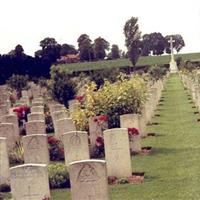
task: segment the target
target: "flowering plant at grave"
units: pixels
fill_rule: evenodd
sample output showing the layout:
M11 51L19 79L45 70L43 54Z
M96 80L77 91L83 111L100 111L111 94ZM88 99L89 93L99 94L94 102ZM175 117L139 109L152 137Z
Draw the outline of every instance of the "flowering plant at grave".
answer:
M27 121L27 116L29 112L30 114L30 107L25 105L21 106L20 106L13 109L13 112L17 113L18 118L19 120L23 120L23 119Z
M52 136L49 136L48 138L49 152L50 156L50 160L53 161L64 160L64 149L63 145L61 141Z
M139 130L133 127L134 128L128 128L128 132L129 136L139 135Z
M81 103L83 103L84 99L84 96L75 96L75 99L79 101Z
M45 118L46 132L49 133L53 133L54 132L54 128L52 118L50 114L50 112L46 111L45 114Z
M94 122L101 123L107 121L108 121L108 116L106 115L101 115L99 116L98 116L94 118Z
M103 137L99 136L96 138L96 142L95 145L96 149L94 153L94 156L99 158L104 156L105 154L104 145L104 141Z

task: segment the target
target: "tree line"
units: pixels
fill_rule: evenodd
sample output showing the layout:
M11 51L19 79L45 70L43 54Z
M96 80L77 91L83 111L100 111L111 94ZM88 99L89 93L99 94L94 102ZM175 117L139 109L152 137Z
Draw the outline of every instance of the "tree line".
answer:
M161 33L157 32L142 35L139 29L138 19L133 17L127 21L124 26L125 42L127 49L127 53L120 50L117 44L110 44L105 38L99 37L92 41L88 34L81 34L77 40L78 48L76 49L74 45L68 44L59 44L55 38L47 37L40 41L40 49L35 52L34 56L32 56L25 54L22 45L18 45L12 50L6 54L0 55L0 84L4 83L12 74L28 75L31 77L49 77L49 73L51 65L57 62L60 57L65 56L69 54L79 54L80 61L95 61L107 59L130 58L134 66L135 65L139 56L160 55L164 53L170 53L170 50L168 40L172 36L175 41L173 46L178 53L185 45L184 41L181 35L178 34L174 35L168 35L164 37Z

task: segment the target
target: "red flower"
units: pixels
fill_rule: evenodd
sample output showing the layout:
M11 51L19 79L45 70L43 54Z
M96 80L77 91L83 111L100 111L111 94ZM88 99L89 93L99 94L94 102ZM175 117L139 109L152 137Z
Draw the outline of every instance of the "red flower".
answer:
M79 101L80 103L83 102L84 98L84 96L75 96L75 99Z
M54 145L52 144L57 144L59 142L55 137L51 136L49 136L48 139L48 143Z
M106 115L101 115L99 116L94 118L94 122L101 122L108 121L108 116Z
M128 128L128 133L130 136L133 135L139 135L139 130L133 127L134 128Z
M106 115L102 115L98 117L99 121L108 121L108 116Z
M103 137L99 136L96 138L96 146L100 147L98 146L104 146L104 141Z
M28 106L20 106L15 108L14 107L13 112L16 112L19 119L23 119L30 111L30 107Z

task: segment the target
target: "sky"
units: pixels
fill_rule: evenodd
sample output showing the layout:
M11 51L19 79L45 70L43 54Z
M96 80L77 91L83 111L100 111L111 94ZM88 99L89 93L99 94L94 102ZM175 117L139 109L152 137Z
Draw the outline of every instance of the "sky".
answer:
M59 44L68 43L77 47L77 40L80 35L84 33L88 34L92 40L100 36L107 40L111 44L117 44L122 50L126 50L124 44L125 38L123 32L123 28L126 21L132 17L138 17L139 28L142 34L157 32L161 32L163 36L171 34L181 34L184 40L186 45L181 51L182 53L191 52L200 52L200 0L0 0L0 54L8 53L11 50L18 44L22 45L26 54L34 56L34 52L40 49L39 42L46 37L54 37Z

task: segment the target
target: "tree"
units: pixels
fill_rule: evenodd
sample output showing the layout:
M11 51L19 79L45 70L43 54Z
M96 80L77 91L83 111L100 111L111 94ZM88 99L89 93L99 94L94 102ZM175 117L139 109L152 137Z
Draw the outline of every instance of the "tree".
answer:
M165 36L166 43L166 47L165 49L166 53L171 53L170 44L169 42L170 38L171 36L172 38L175 42L173 42L173 46L174 48L177 52L178 53L185 45L185 43L181 35L180 34L177 34L173 35L169 35Z
M106 54L106 50L109 50L109 42L108 42L103 38L99 37L95 39L94 42L94 48L95 58L99 60L103 60L105 58Z
M48 37L44 38L44 39L40 41L40 46L43 48L41 49L45 49L52 46L56 46L58 44L56 40L53 38Z
M18 44L15 48L15 49L10 51L8 54L9 55L17 57L25 56L23 47L21 46L23 45Z
M61 45L60 56L66 56L68 54L77 54L78 52L73 45L66 44L62 44L64 45Z
M139 25L137 24L138 20L138 18L132 17L125 23L124 29L125 39L125 44L128 50L128 54L131 61L133 65L134 66L135 66L139 57L141 51L140 47L141 43L140 40L141 36L141 32L139 30Z
M154 55L162 55L164 52L166 46L166 42L165 39L162 34L158 32L156 32L152 33L143 35L142 40L143 38L142 43L142 55L144 56L148 56L151 52Z
M80 35L77 41L78 43L78 48L79 46L78 50L80 55L80 59L83 61L90 61L94 59L94 50L93 45L91 40L87 34L84 34Z
M120 58L121 51L119 49L118 45L114 44L113 44L111 48L110 58L112 59L116 59Z
M46 38L41 41L40 40L40 45L42 48L42 49L35 52L35 57L38 58L39 58L51 64L55 62L56 62L56 60L60 57L61 45L57 43L57 42L54 38L50 38L48 37Z

